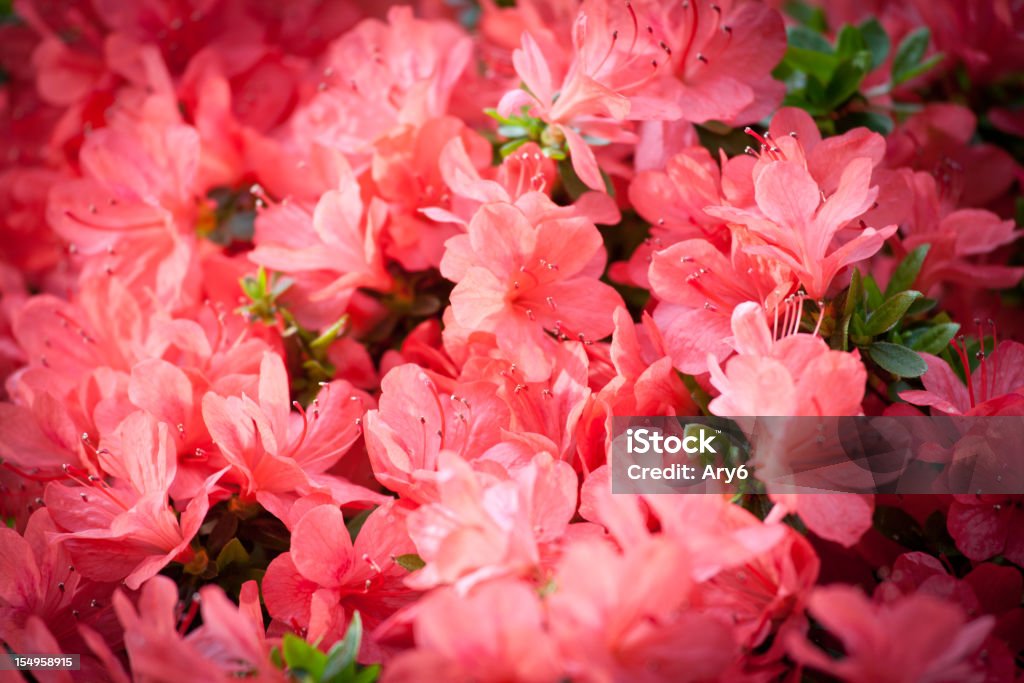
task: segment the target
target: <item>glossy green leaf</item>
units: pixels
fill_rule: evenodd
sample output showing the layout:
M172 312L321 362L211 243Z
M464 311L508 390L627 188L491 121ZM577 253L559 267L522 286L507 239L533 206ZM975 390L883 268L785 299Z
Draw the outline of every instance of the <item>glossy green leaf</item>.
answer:
M918 330L909 339L909 346L916 351L936 355L942 352L959 331L960 327L958 323L943 323Z
M333 645L327 655L327 659L321 679L326 683L346 683L354 678L355 672L355 662L359 651L363 633L361 618L359 612L354 612L350 623L343 639Z
M415 571L423 568L426 563L418 554L411 553L409 554L405 554L395 557L395 562L408 571Z
M889 331L898 324L914 301L923 295L919 292L912 290L907 290L896 294L886 299L882 305L872 311L865 322L864 333L869 336L874 337Z
M898 377L912 378L922 376L927 370L927 366L923 358L915 351L904 346L887 342L874 342L868 349L868 355L878 366Z
M860 24L860 33L866 47L871 54L872 58L872 69L876 69L884 63L888 56L891 46L891 42L887 33L877 19L872 18Z
M914 249L902 260L894 271L885 291L886 297L891 297L896 293L910 289L914 284L930 248L930 244L922 244Z
M218 554L215 562L218 573L223 572L225 568L232 564L244 565L249 559L249 554L241 543L238 538L232 538L221 550Z
M930 40L930 30L926 27L921 27L908 33L900 43L895 54L892 67L892 79L895 84L903 83L913 77L915 70L919 67L928 47Z

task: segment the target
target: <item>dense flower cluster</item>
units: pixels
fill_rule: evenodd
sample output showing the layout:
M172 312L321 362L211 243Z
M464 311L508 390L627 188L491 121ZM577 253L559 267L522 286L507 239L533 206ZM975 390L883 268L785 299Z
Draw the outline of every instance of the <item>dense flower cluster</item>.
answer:
M1024 73L1024 9L1008 0L763 3L751 0L421 1L412 6L364 0L16 0L0 22L0 515L0 641L10 653L81 654L81 671L39 673L39 680L194 681L701 681L710 680L1017 681L1024 647L1024 498L984 495L612 495L608 462L614 416L1024 415L1024 389L1017 184L1024 181L1024 117L1017 97Z

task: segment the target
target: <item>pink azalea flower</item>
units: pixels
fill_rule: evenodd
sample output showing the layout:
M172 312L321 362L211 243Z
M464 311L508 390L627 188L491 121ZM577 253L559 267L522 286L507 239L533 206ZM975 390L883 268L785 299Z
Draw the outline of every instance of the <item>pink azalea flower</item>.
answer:
M113 599L116 612L125 632L124 638L134 680L165 680L169 677L200 676L209 681L227 681L241 676L266 683L286 681L286 676L270 662L270 647L265 638L257 585L253 580L242 585L238 606L233 604L218 586L204 586L192 599L190 606L182 606L178 600L178 589L168 577L158 576L146 582L135 605L122 591L116 592ZM184 635L196 613L197 606L202 616L202 626Z
M163 301L178 302L187 294L190 283L184 275L195 267L195 249L194 226L203 192L197 181L200 151L199 139L195 130L176 121L152 120L139 123L126 120L93 133L83 146L80 156L83 177L58 184L50 195L48 218L52 228L78 252L92 257L86 262L82 277L95 280L115 272L139 292L148 287ZM154 99L152 108L154 119L168 116Z
M468 226L468 234L457 236L448 241L440 269L445 277L457 283L451 295L453 317L460 327L495 333L498 347L521 368L529 380L542 380L550 374L550 349L556 342L549 333L561 338L597 340L612 332L611 313L621 301L615 290L597 280L604 267L605 257L600 235L593 224L581 217L563 215L545 196L530 192L514 204L495 203L482 206Z
M682 81L683 87L678 93L676 101L685 120L697 123L714 120L742 123L758 120L772 111L784 94L784 88L771 77L771 72L783 57L786 41L782 18L778 12L765 4L749 2L712 2L708 0L694 0L686 4L651 1L637 3L641 22L649 22L658 30L667 47L673 73Z
M535 38L529 33L522 33L522 47L513 53L513 63L525 86L524 90L514 90L504 96L498 108L505 115L516 114L524 105L548 123L552 134L561 136L567 145L573 167L580 179L591 189L601 191L605 187L595 155L581 133L590 133L611 140L630 140L629 135L618 131L609 122L617 121L674 118L679 110L671 94L674 84L660 67L669 57L666 47L640 32L635 11L630 4L622 11L604 2L581 7L572 30L574 54L566 73L555 72Z
M730 318L739 304L753 300L774 313L796 286L795 277L789 266L778 262L769 257L749 253L764 243L757 238L737 230L732 237L731 255L724 254L710 242L700 239L685 240L654 254L648 274L652 290L661 300L654 312L654 320L664 336L668 352L678 370L690 374L701 374L706 371L709 353L721 362L731 351L725 340L730 332Z
M627 273L618 273L639 286L650 287L647 273L653 253L688 239L706 239L717 245L723 245L729 234L724 222L703 212L706 206L726 204L720 169L708 151L700 146L686 149L667 160L663 169L641 171L635 176L629 186L629 200L639 214L651 224L650 236L632 255Z
M255 500L282 519L286 519L288 504L304 494L321 491L331 496L340 504L356 502L383 502L384 497L327 472L352 448L360 434L360 419L372 401L366 394L354 389L345 380L326 384L308 411L292 412L287 374L280 356L267 351L262 358L257 400L244 395L223 397L211 392L204 396L202 402L203 417L213 440L232 469L232 476L238 478L241 497Z
M833 192L826 197L824 188L801 162L782 159L766 163L755 178L755 199L759 212L753 212L721 207L708 207L707 212L731 223L741 225L763 240L766 244L746 247L748 253L771 257L792 268L807 292L814 300L823 297L834 279L845 267L874 255L897 229L896 224L879 229L864 226L853 238L836 246L836 234L870 209L878 193L877 187L869 187L873 164L869 157L857 157L842 169Z
M504 159L496 173L482 174L477 160L471 158L465 144L460 138L453 138L442 150L439 162L441 174L450 192L451 211L440 207L428 207L422 210L424 214L438 222L450 222L465 226L483 203L499 202L513 203L528 192L550 192L555 185L556 167L553 161L544 155L535 143L526 143ZM572 206L580 215L588 217L595 223L610 225L617 223L622 217L614 200L603 192L589 191L583 193Z
M1024 268L1004 265L996 255L1000 249L1017 241L1022 233L1012 220L1004 220L990 211L972 208L954 209L951 198L945 196L939 180L925 172L905 172L892 179L892 185L906 181L911 194L912 212L901 227L898 242L892 246L898 257L921 245L929 244L929 251L916 282L921 291L930 293L942 283L964 288L1006 289L1015 286L1024 276Z
M91 628L109 641L117 638L117 629L108 598L112 585L92 582L77 571L65 547L50 540L57 530L46 508L33 512L23 536L5 526L0 530L0 639L19 652L29 652L33 628L29 623L29 619L38 619L43 630L58 644L58 651L87 653L80 626Z
M981 681L985 678L978 655L979 647L992 627L993 619L987 616L969 622L958 606L947 604L927 594L915 594L890 604L874 605L855 587L837 585L817 589L810 599L809 610L816 620L837 637L844 645L845 657L835 660L800 638L792 638L789 644L791 655L803 664L849 681L860 682L874 681L971 680Z
M293 529L290 551L279 556L270 563L262 584L264 599L272 617L312 641L334 642L343 636L354 611L358 611L367 631L371 631L394 612L411 601L416 595L402 583L409 572L396 562L396 557L415 552L405 530L406 508L399 503L387 503L375 509L365 521L353 544L340 509L333 505L315 506L303 515ZM359 661L379 661L381 650L372 638L364 638Z
M251 260L268 268L291 276L301 297L291 293L294 311L301 323L317 329L332 325L347 309L351 298L359 287L388 291L391 281L384 267L379 243L387 217L387 207L377 198L365 204L360 195L361 187L351 169L342 157L335 155L333 161L337 179L336 188L325 192L312 208L301 202L285 201L261 212L256 221L254 241L257 246L250 254Z
M490 164L492 151L489 143L459 119L448 116L429 120L419 127L403 126L377 142L371 168L374 192L389 204L389 218L384 236L388 254L410 272L438 266L443 254L445 241L459 232L457 224L436 224L420 213L422 208L442 206L448 203L450 195L445 180L445 167L451 158L442 152L454 144L464 153L466 165L475 172L477 166Z
M1021 525L1024 521L1024 514L1019 507L1020 496L957 494L949 510L947 520L947 527L959 550L972 560L981 561L1000 555L1020 566L1024 566L1024 530Z
M368 454L377 480L389 489L412 501L429 502L437 497L436 475L441 451L447 451L471 460L500 442L510 420L508 405L495 395L494 386L484 382L446 382L440 377L412 364L404 364L393 369L382 379L379 409L368 411L365 417L365 431Z
M577 476L568 464L553 460L549 453L538 454L523 466L506 470L499 465L482 463L477 473L463 460L447 452L442 452L438 479L438 501L422 506L409 514L408 532L426 566L408 578L408 584L421 590L450 583L463 592L483 580L504 575L528 575L541 567L544 556L552 552L564 536L576 508Z
M210 490L224 471L215 473L179 516L169 504L168 491L174 479L177 467L176 451L169 426L140 411L124 421L119 429L121 447L117 455L101 450L98 457L105 476L79 474L74 465L66 468L70 478L77 480L81 486L69 486L54 482L47 487L44 498L53 520L62 532L53 539L64 544L77 570L87 577L99 581L123 581L129 587L135 589L171 562L187 562L193 554L189 544L197 532L209 507ZM103 479L107 474L112 478L112 484Z
M930 103L920 112L910 117L886 139L886 165L892 168L907 167L932 174L940 181L940 193L945 202L956 207L984 207L1006 192L1014 182L1014 172L1017 166L1012 157L1005 151L991 144L971 144L976 132L977 118L968 108L952 103Z
M454 683L518 681L525 683L543 683L561 679L561 667L550 638L544 631L545 621L544 608L534 588L525 582L509 579L498 579L482 584L466 595L449 588L434 591L416 605L413 627L416 647L402 653L389 662L382 678L384 682L429 682L443 679Z
M411 6L389 8L386 23L376 19L366 19L332 43L323 56L322 88L296 112L291 121L294 136L304 147L313 142L340 151L361 171L369 160L372 143L395 127L404 124L421 125L428 119L446 114L455 88L470 62L472 54L472 41L457 24L447 21L414 18Z
M713 357L707 358L712 384L721 394L710 403L712 413L724 416L788 416L805 415L836 416L860 414L867 375L856 351L849 353L831 350L822 338L804 333L788 334L777 340L769 328L762 309L757 303L747 302L736 307L732 316L733 343L739 354L727 362L724 371Z
M900 398L915 405L930 407L934 413L957 415L994 415L999 414L1014 415L1024 408L1024 345L1013 341L1002 341L988 358L984 357L972 373L969 385L965 385L944 360L930 354L922 354L928 368L921 380L924 386L924 390L908 390L900 392ZM964 369L970 367L965 351L954 343L954 348L960 353Z
M643 681L675 680L680 681L709 680L724 673L738 652L731 628L718 619L688 608L695 586L687 577L688 557L683 547L665 538L652 538L619 554L605 541L581 541L568 548L554 577L554 592L548 597L550 629L571 678L594 681L636 680Z
M25 349L31 349L29 366L10 382L13 403L0 403L0 454L23 473L55 472L67 462L97 474L97 442L114 451L119 444L105 442L122 420L141 407L178 431L177 451L183 462L172 492L175 497L192 498L207 478L224 464L209 460L209 435L198 412L201 395L212 388L233 392L254 381L266 343L234 331L228 321L207 306L188 311L186 317L169 317L164 311L142 306L117 277L87 281L73 304L48 296L35 297L22 308L15 323L15 334Z
M775 638L775 644L750 661L752 667L769 666L784 655L779 641L781 632L804 629L806 621L802 613L806 598L818 579L819 561L809 542L786 525L775 523L765 523L719 496L612 495L609 467L602 467L588 477L582 489L580 515L604 526L621 548L631 549L659 537L677 544L689 558L688 576L696 582L690 601L701 613L713 615L734 627L734 636L746 647L756 649Z

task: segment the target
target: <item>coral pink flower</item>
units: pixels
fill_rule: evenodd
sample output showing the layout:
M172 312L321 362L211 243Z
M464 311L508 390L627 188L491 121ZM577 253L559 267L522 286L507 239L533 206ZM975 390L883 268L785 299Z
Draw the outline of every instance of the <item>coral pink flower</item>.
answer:
M427 566L409 577L408 584L422 590L441 584L454 584L461 592L485 579L506 575L527 575L541 567L542 557L554 550L565 534L576 507L577 477L571 466L544 453L536 455L526 464L506 472L500 465L481 463L477 473L463 459L442 451L438 480L438 501L421 507L410 513L408 521L409 534Z
M1024 513L1019 509L1020 496L959 494L954 496L954 500L948 512L947 527L959 550L972 560L981 561L1000 555L1020 566L1024 566Z
M406 509L399 503L386 503L373 511L361 528L353 544L341 511L334 505L318 505L303 515L293 529L290 551L279 556L270 563L262 584L264 599L271 617L313 641L323 638L325 642L334 642L343 636L354 611L358 611L366 628L372 630L397 609L409 603L416 595L402 583L409 572L395 561L396 557L414 552L414 548L405 531ZM381 654L379 646L371 639L364 639L359 661L378 661Z
M114 272L140 289L149 287L162 301L177 302L191 284L183 277L195 265L193 228L203 188L197 184L200 150L199 138L194 128L173 121L151 120L139 123L126 120L93 133L83 146L80 157L84 177L58 184L51 193L48 209L49 222L56 232L79 252L94 257L87 261L83 276L92 279ZM157 112L154 117L168 115Z
M867 376L858 354L831 350L822 338L810 334L794 333L776 340L766 321L763 310L757 303L747 302L736 307L732 316L733 343L739 354L727 362L724 372L712 356L708 360L712 384L722 393L709 404L713 413L724 416L788 416L805 415L836 416L860 414Z
M256 221L254 241L257 246L250 254L251 260L270 269L291 275L301 296L292 295L294 311L301 323L317 329L332 325L347 309L352 295L361 287L385 291L389 288L391 280L384 268L379 240L387 217L386 205L375 199L365 205L360 195L361 188L354 174L342 157L335 155L333 162L337 181L336 188L325 192L312 208L300 202L285 201L261 212Z
M114 607L125 632L125 640L134 680L148 681L167 680L168 676L176 677L201 675L205 681L228 681L240 676L267 683L286 681L286 676L270 662L270 647L265 638L257 586L254 581L247 582L241 587L238 606L234 605L218 586L205 586L185 605L179 604L177 587L171 579L158 575L144 585L135 605L120 590L113 596ZM196 606L202 617L202 626L185 635L196 614Z
M550 349L556 342L549 334L575 339L597 340L612 332L611 313L622 302L617 292L597 279L603 271L605 255L599 232L591 222L578 216L565 216L545 196L530 192L514 204L496 203L483 205L469 224L467 234L451 238L441 265L442 274L457 284L451 295L453 317L458 326L496 334L498 347L521 368L529 380L542 380L550 374Z
M933 2L914 0L913 5L931 31L936 48L966 68L972 80L980 84L987 84L1024 66L1024 44L1020 37L1020 29L1024 18L1019 7L1006 0L999 0L976 7L968 7L950 0L941 0Z
M254 381L266 343L237 332L209 306L187 311L187 317L175 317L141 304L116 277L105 277L85 282L73 304L48 295L33 298L22 308L15 323L15 333L23 348L28 349L31 365L9 382L13 403L0 403L0 455L26 473L58 469L67 462L96 473L96 442L116 451L117 444L104 441L124 418L141 407L178 430L177 448L183 464L172 495L191 499L206 478L223 464L208 461L209 437L198 411L201 395L212 388L231 393Z
M988 358L983 357L977 368L973 371L969 385L965 385L944 360L930 354L922 354L928 368L921 379L925 389L901 391L900 398L915 405L931 407L932 411L939 414L968 415L1018 414L1024 407L1024 345L1013 341L1002 341ZM963 347L954 344L954 348L960 353L964 368L969 368L970 364Z
M873 525L874 504L873 496L848 493L820 494L811 493L797 494L769 493L770 498L775 504L768 521L780 521L788 514L798 515L808 529L820 537L847 547L854 546Z
M33 513L23 536L5 527L0 529L0 639L19 652L29 652L29 619L38 618L49 634L65 652L87 652L78 625L89 627L111 639L116 637L116 627L107 597L112 585L91 582L78 573L63 544L52 542L51 538L57 531L47 510L41 509Z
M825 295L832 281L845 267L874 255L897 229L896 224L880 229L864 227L850 240L833 247L837 233L871 208L878 193L878 187L869 187L873 164L870 158L858 157L843 168L833 193L824 196L824 188L800 162L781 160L767 163L755 178L755 198L759 212L744 211L725 207L708 207L707 212L731 223L743 225L767 244L745 247L748 253L771 257L792 268L811 297L818 299Z
M54 482L47 487L44 498L55 523L63 532L54 539L64 544L77 570L87 577L99 581L122 581L134 590L172 561L187 562L192 554L190 544L208 510L210 489L223 472L215 473L179 516L169 504L168 493L177 469L176 451L169 426L140 411L127 418L119 428L120 448L117 455L101 450L98 455L101 467L113 480L109 484L103 477L79 475L75 466L66 468L70 478L79 480L82 486L69 486Z
M367 450L377 481L411 501L426 502L436 499L436 476L441 450L457 454L467 459L473 459L500 442L510 419L508 406L496 395L494 386L486 382L446 382L440 377L413 364L405 364L392 369L382 380L379 409L367 411L364 421Z
M482 204L497 202L513 203L528 192L550 192L555 185L556 167L553 161L544 155L535 143L526 143L504 159L496 173L482 174L475 157L471 158L466 146L460 138L453 138L442 150L439 162L441 174L450 192L450 211L440 207L426 207L422 213L437 221L466 225ZM572 206L580 215L589 217L594 223L612 225L621 220L621 214L613 199L603 192L589 191L583 193Z
M714 119L739 123L754 121L768 115L784 95L784 89L770 74L785 53L786 38L782 18L778 12L765 4L752 2L712 2L708 0L693 0L687 4L652 1L637 3L640 22L651 22L665 42L674 74L681 79L683 86L676 99L684 120L699 123Z
M360 435L359 420L373 400L343 380L326 384L308 411L292 412L287 374L280 356L266 351L261 364L257 401L245 395L223 397L211 392L204 396L202 402L203 417L213 440L238 479L241 496L258 501L281 519L287 519L287 503L304 494L319 490L331 495L340 504L355 502L384 502L382 496L326 472L349 451Z
M588 477L582 489L580 515L606 527L617 543L625 549L637 547L658 536L679 545L690 560L689 577L696 582L690 602L704 613L713 615L734 627L734 636L747 647L757 649L775 637L777 643L754 659L758 665L777 661L782 655L778 641L780 631L801 628L806 622L802 613L806 598L818 579L819 561L810 544L786 525L766 524L748 512L716 496L612 495L609 468L604 466Z
M630 140L629 134L617 131L618 126L607 125L615 121L674 118L679 114L673 90L678 84L669 79L662 66L669 56L665 44L641 33L633 7L627 5L624 12L605 2L581 7L572 30L574 56L565 73L555 71L536 40L530 33L522 33L522 47L513 53L513 63L526 88L507 93L497 108L505 115L515 114L525 106L549 124L549 134L561 136L567 145L573 167L580 179L593 190L603 190L605 186L595 155L581 133L592 133L609 140Z
M1007 152L991 144L971 144L976 132L977 118L971 110L963 106L949 103L930 103L896 129L886 140L886 165L893 168L907 167L932 174L940 181L940 194L945 201L953 206L970 207L984 207L1004 193L1013 183L1016 164Z
M984 679L978 649L993 625L993 618L986 616L969 622L959 608L925 594L915 594L890 604L874 606L857 588L836 585L817 589L811 597L809 607L811 615L842 642L846 656L838 660L832 659L803 639L793 638L790 642L790 653L801 663L849 681L857 682L880 681L891 682L938 680L980 681Z
M1004 220L990 211L972 208L954 209L949 197L945 197L939 180L925 172L904 172L900 177L892 178L893 185L901 181L906 181L912 194L912 212L901 227L898 244L893 245L897 257L925 243L931 247L915 283L922 292L931 293L938 284L945 283L965 288L1005 289L1015 286L1024 276L1024 268L1003 265L995 252L1019 239L1023 233L1017 229L1013 220Z
M730 354L730 349L726 342L730 329L730 318L739 304L754 300L773 313L796 286L795 277L789 266L778 262L769 257L747 253L763 243L757 238L738 230L733 235L730 255L724 254L710 242L700 239L685 240L654 254L648 275L652 290L661 300L654 312L654 320L664 337L667 350L678 370L690 374L701 374L707 370L707 360L709 353L720 361Z
M323 57L323 86L311 100L297 110L291 121L294 136L305 146L313 142L340 151L361 171L369 160L373 143L394 127L401 124L422 125L426 120L447 114L450 99L472 56L472 41L458 25L448 21L415 19L411 7L394 7L389 10L386 23L373 19L367 19L332 43Z
M688 557L684 547L664 538L651 538L619 554L607 542L579 541L566 550L553 581L555 590L548 596L550 629L571 678L592 681L636 680L641 681L696 681L713 679L724 673L738 652L731 627L713 617L688 608L695 586L687 577Z
M722 221L705 213L704 207L727 203L719 167L708 151L701 147L691 147L669 158L663 169L641 171L635 176L629 186L629 200L637 212L651 224L650 236L634 253L630 260L628 278L640 286L649 286L646 273L652 253L687 239L706 239L721 245L728 236L728 231Z
M390 215L385 235L387 253L410 272L438 266L443 254L445 241L460 231L455 224L436 224L420 213L421 209L446 205L449 200L449 191L445 184L446 166L451 158L442 152L455 144L464 155L467 166L475 171L477 166L486 167L491 161L491 144L457 118L448 116L429 120L419 127L403 126L396 128L387 136L377 141L371 166L374 192L388 203Z
M382 679L383 683L449 681L456 683L499 683L512 680L528 683L544 683L562 679L561 666L549 636L545 632L544 609L535 589L527 583L511 579L498 579L480 585L466 595L449 588L434 591L415 606L413 629L416 647L400 654L388 664Z

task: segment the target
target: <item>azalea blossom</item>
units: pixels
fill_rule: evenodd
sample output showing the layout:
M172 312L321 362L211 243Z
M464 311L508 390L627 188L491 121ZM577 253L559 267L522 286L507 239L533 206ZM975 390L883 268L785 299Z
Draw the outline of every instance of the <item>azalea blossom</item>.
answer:
M597 229L585 218L564 214L541 195L530 193L513 204L497 203L482 206L469 224L467 234L450 239L440 268L446 277L458 283L452 293L452 315L460 326L494 332L499 347L523 369L529 379L543 379L551 372L545 357L559 338L597 341L611 332L610 314L619 301L618 293L597 279L604 266L605 257Z

